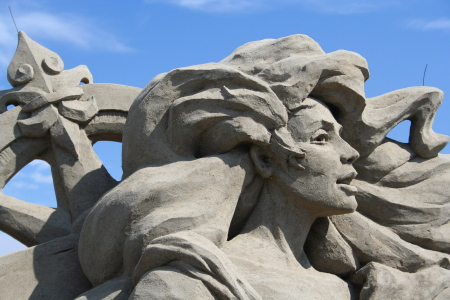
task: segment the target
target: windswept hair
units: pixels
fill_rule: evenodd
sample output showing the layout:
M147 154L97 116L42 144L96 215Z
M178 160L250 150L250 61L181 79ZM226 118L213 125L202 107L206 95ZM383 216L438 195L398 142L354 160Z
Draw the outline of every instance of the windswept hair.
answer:
M407 88L372 98L365 98L364 83L369 77L368 65L365 59L357 53L341 50L326 54L315 41L304 35L294 35L289 37L251 42L240 47L220 62L177 69L155 77L136 99L130 109L123 135L123 161L124 179L142 166L160 165L180 160L187 160L209 155L224 153L242 144L268 144L274 130L285 126L290 114L301 108L303 100L307 97L319 99L329 107L337 120L343 127L342 137L364 157L372 152L382 141L390 130L403 120L412 120L410 145L418 155L424 157L434 157L446 144L449 138L435 133L431 128L435 113L443 98L441 90L428 87Z
M325 54L316 42L304 35L296 35L278 40L266 40L247 44L239 48L231 55L219 63L212 63L173 70L168 73L157 76L142 92L137 98L130 109L123 135L123 159L124 179L143 166L161 165L180 160L189 160L210 155L225 153L241 145L248 144L268 145L271 140L279 140L271 137L276 130L286 126L290 113L301 108L301 104L305 98L315 93L321 97L325 94L320 87L327 83L344 86L363 99L362 83L369 77L365 60L357 54L345 51ZM293 143L286 141L287 147L294 147ZM339 102L333 98L331 102Z

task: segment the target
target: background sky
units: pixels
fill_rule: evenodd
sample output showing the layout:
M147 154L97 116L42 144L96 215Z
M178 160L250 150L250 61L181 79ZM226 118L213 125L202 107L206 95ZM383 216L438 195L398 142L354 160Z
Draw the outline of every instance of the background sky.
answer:
M450 0L202 0L149 0L119 1L1 0L0 5L0 68L4 75L0 77L0 91L11 88L6 78L6 70L17 46L17 33L8 8L9 4L19 30L23 30L34 40L60 55L68 69L84 64L88 66L96 83L116 83L143 88L155 75L179 67L219 61L230 54L234 49L247 42L269 38L278 38L299 33L308 35L318 42L327 53L341 49L357 52L367 59L371 75L366 84L366 97L372 97L406 87L422 85L425 67L428 63L424 85L438 87L450 96ZM49 167L45 162L34 161L19 172L4 188L3 193L30 202L51 206L56 204ZM121 178L120 143L99 142L93 147L107 168L117 180ZM450 135L450 99L444 100L433 127L436 132ZM0 231L0 255L21 249L25 247ZM404 143L408 140L409 123L403 122L388 135ZM441 152L450 154L450 145Z

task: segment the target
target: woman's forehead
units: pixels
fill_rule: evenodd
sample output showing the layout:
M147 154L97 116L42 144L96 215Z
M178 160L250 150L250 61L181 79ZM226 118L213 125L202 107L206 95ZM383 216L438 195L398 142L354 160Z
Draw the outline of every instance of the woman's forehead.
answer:
M308 97L303 102L299 109L291 116L291 120L298 116L307 117L312 120L324 120L330 123L336 123L336 121L327 105L321 101L317 99Z
M293 135L294 139L298 138L300 139L309 138L309 136L315 132L320 129L329 130L338 129L341 127L334 118L327 106L321 102L317 100L308 98L307 102L303 108L296 112L289 120L288 124L288 128L292 135Z

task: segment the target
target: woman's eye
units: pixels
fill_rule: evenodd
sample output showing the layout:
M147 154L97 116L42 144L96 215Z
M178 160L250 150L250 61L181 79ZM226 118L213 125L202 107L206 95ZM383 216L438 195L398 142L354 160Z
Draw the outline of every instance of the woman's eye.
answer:
M327 142L328 140L328 135L324 134L323 134L319 136L314 139L315 142Z
M321 130L321 132L319 132L312 137L312 141L313 143L317 143L321 144L325 143L329 141L329 135L325 131Z

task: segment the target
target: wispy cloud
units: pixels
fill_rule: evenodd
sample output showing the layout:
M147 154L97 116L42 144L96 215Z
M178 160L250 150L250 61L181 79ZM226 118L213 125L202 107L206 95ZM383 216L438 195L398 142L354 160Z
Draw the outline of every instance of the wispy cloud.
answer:
M50 169L50 165L47 163L41 160L33 160L33 161L29 163L29 165L34 167L37 170L41 171L45 170L49 170Z
M14 189L22 189L35 190L39 189L39 186L35 184L23 181L15 181L10 183Z
M266 1L262 0L147 0L146 2L150 3L161 2L175 5L183 7L194 10L206 11L211 12L232 12L243 11L250 8L258 8L262 6Z
M46 162L38 160L35 160L30 163L31 166L35 167L35 170L31 173L29 174L29 178L31 178L34 182L39 183L53 183L52 175L51 175L50 171L50 167Z
M5 194L22 200L41 205L52 207L57 207L57 204L54 191L50 165L44 161L38 160L34 160L18 172L5 186L2 191Z
M396 5L401 0L389 0L391 1L381 0L376 1L370 0L280 0L276 1L270 0L145 0L149 3L156 3L154 2L166 3L176 5L190 9L211 12L229 12L248 11L249 8L255 9L278 8L282 6L300 7L301 8L318 12L326 13L345 14L355 14L372 12L390 6Z
M31 36L35 36L69 43L84 49L99 49L117 52L127 52L133 49L118 41L116 37L96 26L92 21L75 16L62 14L58 16L43 12L35 11L22 14L17 19L17 23L20 24L20 29L25 31Z
M450 19L446 18L439 18L441 19L431 20L426 20L420 19L412 20L408 22L408 26L411 28L422 30L450 30Z
M308 9L318 12L338 14L348 15L353 14L357 14L368 13L378 11L385 8L397 5L399 1L393 0L388 1L384 0L379 0L375 1L371 0L284 0L291 4L296 4Z
M15 47L17 43L17 38L14 29L12 22L8 23L6 21L7 19L5 15L0 15L0 68L4 69L4 67L8 65L13 55Z
M15 175L13 179L9 182L7 186L9 186L13 189L19 189L36 190L40 188L40 184L52 184L53 181L49 164L43 161L39 160L35 160L30 163L23 169Z
M95 21L74 15L61 13L57 15L52 14L43 10L35 10L31 11L18 11L15 15L15 19L19 29L25 31L32 39L51 40L69 44L84 50L96 50L116 52L131 52L133 49L120 41L117 37L97 25ZM8 11L3 9L0 15L0 68L4 69L9 63L14 53L17 42L17 33Z

